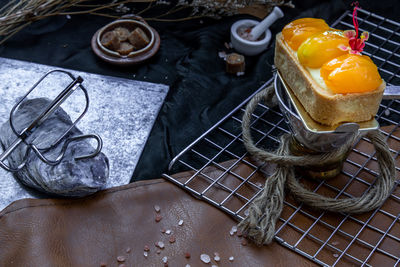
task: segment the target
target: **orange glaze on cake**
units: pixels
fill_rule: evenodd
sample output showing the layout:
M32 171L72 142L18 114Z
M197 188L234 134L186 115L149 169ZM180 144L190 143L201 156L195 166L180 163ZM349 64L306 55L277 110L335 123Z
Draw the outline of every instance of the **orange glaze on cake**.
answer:
M319 68L325 63L337 57L349 53L338 48L341 45L347 46L348 42L348 38L344 37L342 31L329 30L324 32L316 34L310 37L301 44L297 52L297 55L300 63L304 66L311 68Z
M282 32L283 37L285 41L296 53L300 63L305 67L316 69L320 68L320 74L326 85L332 92L337 94L360 93L373 91L378 88L382 81L376 66L368 56L363 55L352 54L339 48L349 44L349 39L344 36L342 31L333 29L329 29L328 25L321 19L307 18L303 18L294 21L285 26Z
M286 25L282 31L282 34L285 40L292 49L296 51L301 44L308 38L314 34L323 32L329 29L329 27L324 20L320 19L310 18L304 18L293 21Z
M347 54L336 58L324 64L321 68L320 73L326 84L329 89L330 89L335 93L347 94L345 93L360 93L369 92L377 89L382 82L382 80L379 74L376 66L369 57L364 55Z

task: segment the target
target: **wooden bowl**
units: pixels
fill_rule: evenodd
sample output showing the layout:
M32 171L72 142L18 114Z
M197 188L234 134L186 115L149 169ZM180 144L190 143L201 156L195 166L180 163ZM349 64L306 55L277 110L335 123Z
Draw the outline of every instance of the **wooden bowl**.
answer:
M156 30L149 26L144 20L132 19L121 19L110 23L106 25L97 31L93 36L91 41L91 45L94 52L98 57L107 62L113 64L117 65L122 66L132 65L141 63L156 54L159 49L160 45L160 37ZM113 30L118 27L122 27L126 28L130 31L132 31L137 27L141 28L150 40L149 44L145 47L139 50L133 51L126 55L122 55L117 52L107 48L101 44L100 40L105 33Z

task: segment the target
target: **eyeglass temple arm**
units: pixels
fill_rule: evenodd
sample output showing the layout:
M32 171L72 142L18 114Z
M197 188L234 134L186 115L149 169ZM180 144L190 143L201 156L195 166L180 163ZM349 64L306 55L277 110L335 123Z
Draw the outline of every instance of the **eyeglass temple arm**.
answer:
M103 146L103 142L100 136L96 134L87 134L89 135L85 135L75 136L67 139L63 145L63 146L59 155L55 160L50 160L44 156L42 152L35 145L31 145L31 147L38 157L44 162L50 165L55 165L59 164L64 156L66 151L68 147L72 142L81 140L86 139L92 139L96 140L97 144L97 145L96 149L92 152L86 155L81 155L74 158L76 160L80 160L90 158L92 158L98 155L101 151Z

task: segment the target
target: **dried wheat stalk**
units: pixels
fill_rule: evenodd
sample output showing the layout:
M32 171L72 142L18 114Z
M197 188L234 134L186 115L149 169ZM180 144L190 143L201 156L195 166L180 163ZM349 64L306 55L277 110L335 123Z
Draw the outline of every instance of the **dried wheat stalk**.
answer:
M33 22L39 20L52 16L61 15L89 14L114 18L119 18L123 15L131 12L130 7L140 3L148 3L148 6L134 13L140 16L157 5L163 5L167 6L164 13L151 17L145 18L146 20L167 21L179 21L207 16L212 17L218 17L236 14L245 8L251 6L263 6L268 10L274 6L279 5L291 5L291 1L281 0L175 0L174 3L169 0L111 0L107 3L100 4L92 0L72 0L68 1L58 0L10 0L7 4L0 9L0 45L19 31ZM191 15L181 18L177 18L169 19L170 16L186 8L192 8Z
M133 0L111 1L107 4L89 4L94 1L87 0L72 0L68 1L58 0L12 0L0 9L0 38L2 37L0 44L4 42L25 27L35 21L49 17L59 15L88 14L95 14L102 11L112 9L128 3L137 3L152 2L156 0Z

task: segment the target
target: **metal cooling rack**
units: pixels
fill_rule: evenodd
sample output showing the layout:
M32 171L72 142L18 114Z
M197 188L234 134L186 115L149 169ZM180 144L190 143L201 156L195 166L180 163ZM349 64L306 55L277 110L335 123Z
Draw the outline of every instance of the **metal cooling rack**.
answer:
M325 212L317 212L293 200L290 196L286 197L282 214L276 232L275 239L284 246L319 264L326 266L354 265L369 266L396 266L400 264L400 188L398 179L389 199L378 209L364 215L333 214ZM273 171L267 166L262 166L251 160L243 145L241 130L241 122L246 104L253 96L271 83L271 79L251 96L185 149L171 161L169 168L170 174L187 169L189 174L187 178L179 178L173 175L163 174L165 178L188 191L196 197L213 205L229 214L239 221L245 217L247 208L262 190L262 177L270 175ZM385 18L364 10L358 10L360 30L370 32L370 40L366 43L365 54L369 55L377 65L384 80L389 84L400 85L400 31L400 23ZM369 190L377 176L375 155L370 151L365 151L356 144L352 154L362 158L361 162L350 156L346 161L347 169L353 171L342 171L340 180L316 181L301 180L316 192L324 192L335 198L354 197L354 188ZM252 135L258 146L273 150L279 146L279 135L290 132L279 109L260 104L253 114ZM389 132L383 131L395 148L391 150L397 163L396 172L400 174L400 138L392 134L400 129L400 100L386 100L381 103L377 118L381 126L394 125ZM331 26L341 29L353 29L351 12L346 12ZM224 192L222 197L214 194L216 190ZM239 165L245 168L247 172L237 171ZM366 139L360 139L365 142L371 143Z

